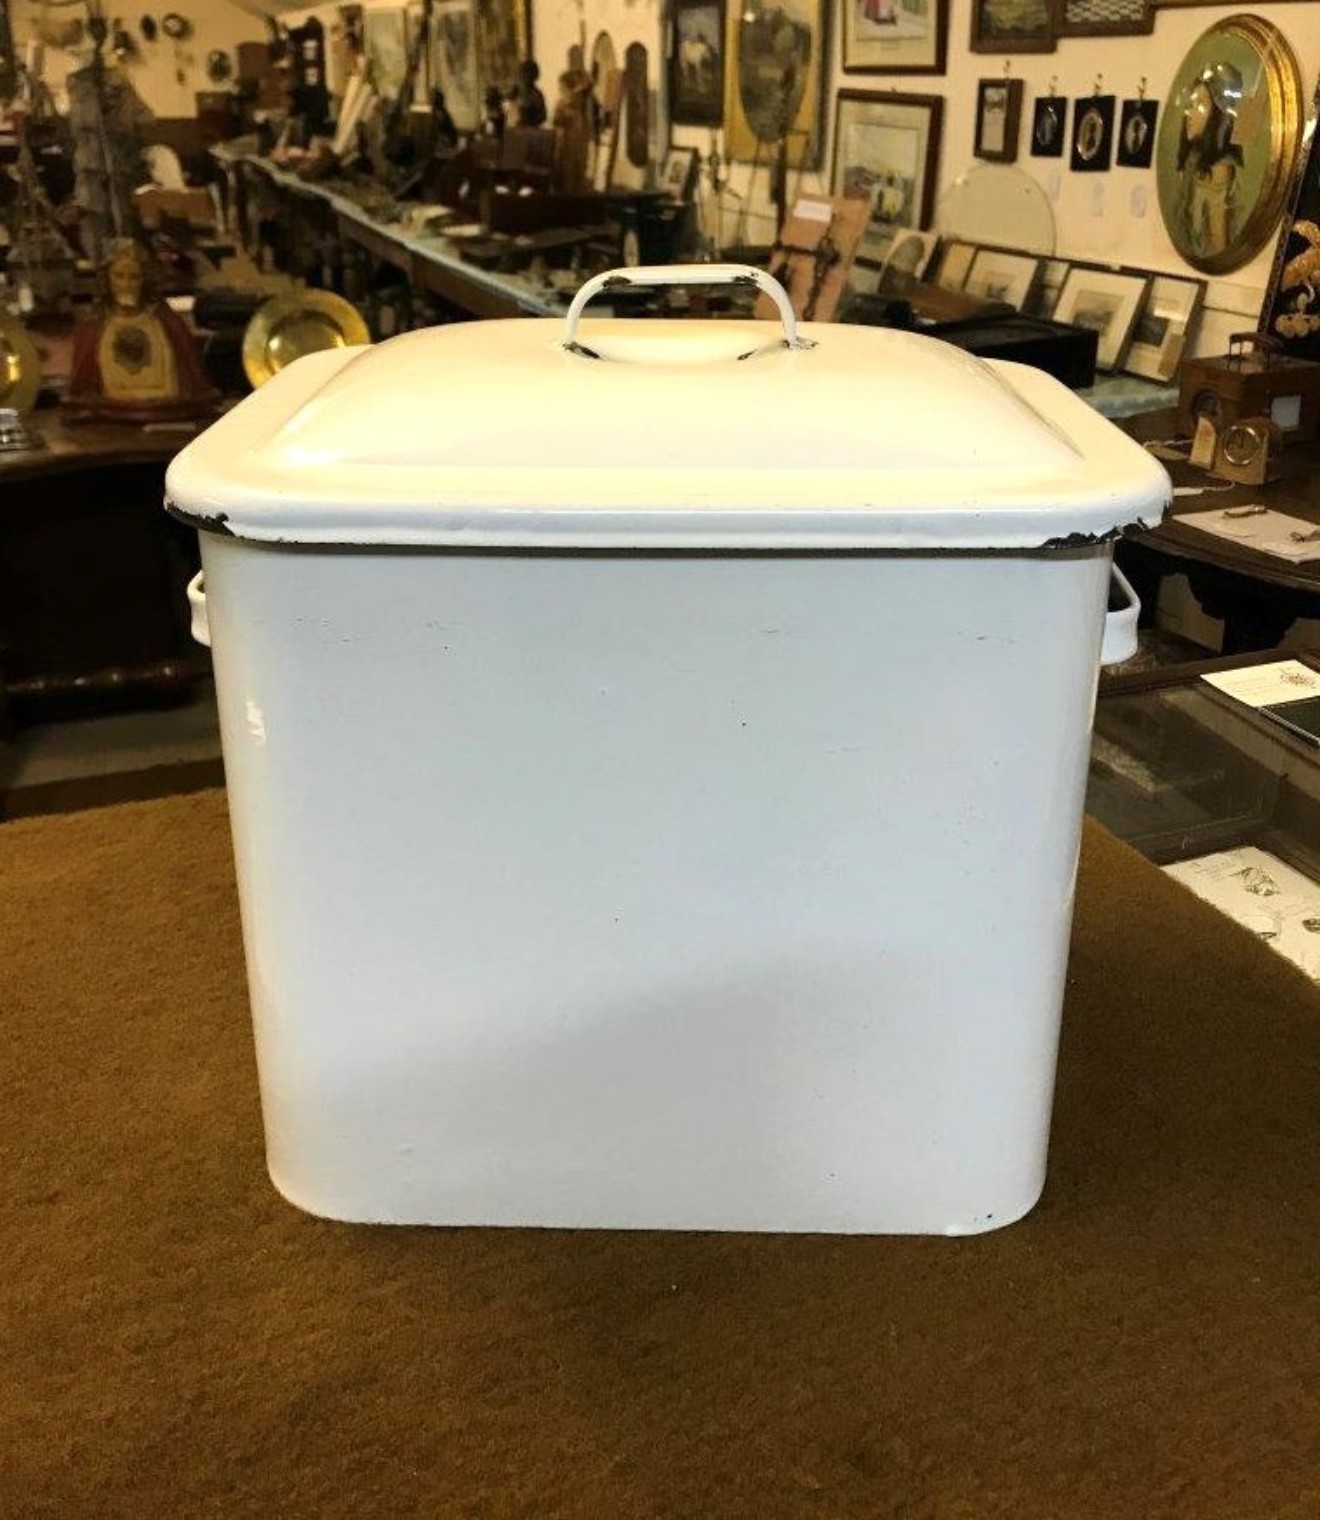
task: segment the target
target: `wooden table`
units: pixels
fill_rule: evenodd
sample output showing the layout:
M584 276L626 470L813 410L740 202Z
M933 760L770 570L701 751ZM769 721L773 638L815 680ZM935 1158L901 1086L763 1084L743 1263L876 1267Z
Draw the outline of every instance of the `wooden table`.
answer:
M191 640L185 585L199 563L195 535L163 512L164 476L168 462L194 431L98 423L69 425L56 409L37 411L31 420L45 447L0 455L0 722L32 722L113 706L127 706L175 698L210 670L208 654Z
M257 256L262 222L275 224L282 244L281 255L288 272L302 277L322 261L324 239L331 230L343 245L402 273L413 288L438 297L466 316L493 318L561 314L564 304L526 278L478 268L462 259L457 245L441 236L415 234L401 224L377 221L336 183L307 182L261 157L215 151L231 178L240 231L247 250Z
M1176 496L1169 516L1158 529L1124 537L1116 547L1116 558L1142 600L1144 624L1153 622L1161 582L1167 574L1186 574L1193 594L1206 615L1224 620L1224 654L1277 647L1296 618L1320 618L1320 560L1298 565L1201 530L1185 520L1194 514L1223 507L1256 502L1320 526L1320 443L1293 446L1283 454L1281 478L1262 486L1234 486L1184 462L1164 460L1176 487L1193 488L1203 493ZM1163 412L1127 419L1124 428L1142 441L1174 438L1178 431L1174 412Z

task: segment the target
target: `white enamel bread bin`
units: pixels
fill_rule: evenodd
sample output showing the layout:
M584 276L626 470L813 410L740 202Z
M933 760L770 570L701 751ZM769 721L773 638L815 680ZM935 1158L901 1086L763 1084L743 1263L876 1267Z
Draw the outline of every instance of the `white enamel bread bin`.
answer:
M186 447L168 471L168 505L200 534L271 1175L302 1208L344 1221L955 1234L999 1227L1029 1211L1042 1189L1097 665L1131 647L1136 606L1108 613L1113 535L1160 518L1170 483L1150 456L1051 378L903 332L795 323L779 288L756 270L707 267L621 271L585 286L566 321L533 319L448 326L299 360ZM756 281L780 303L780 322L581 319L586 298L613 281Z

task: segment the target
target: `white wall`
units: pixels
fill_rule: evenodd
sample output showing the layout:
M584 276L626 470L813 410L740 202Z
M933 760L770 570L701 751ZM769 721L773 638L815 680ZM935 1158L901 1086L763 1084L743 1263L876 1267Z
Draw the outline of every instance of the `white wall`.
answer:
M218 48L232 52L240 42L263 41L267 34L262 20L227 0L172 0L160 9L144 3L117 10L137 44L137 59L125 64L125 73L154 115L165 117L192 117L196 110L196 92L217 89L207 78L205 67L208 54ZM138 28L142 14L152 14L158 23L162 14L172 10L189 20L194 28L190 38L178 46L158 32L155 42L146 42ZM41 9L39 0L10 0L11 20L16 49L22 58L33 35L33 21ZM43 76L61 102L64 82L68 74L85 62L85 58L47 48ZM54 8L49 14L58 20L79 15L79 7ZM176 75L182 70L182 84Z

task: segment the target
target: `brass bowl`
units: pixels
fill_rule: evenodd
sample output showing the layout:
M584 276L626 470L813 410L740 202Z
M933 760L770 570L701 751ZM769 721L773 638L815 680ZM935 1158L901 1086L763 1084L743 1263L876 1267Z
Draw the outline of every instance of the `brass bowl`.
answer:
M270 298L253 314L244 333L243 366L250 383L256 389L297 358L311 353L339 347L367 344L372 340L365 320L353 305L333 292L311 289Z

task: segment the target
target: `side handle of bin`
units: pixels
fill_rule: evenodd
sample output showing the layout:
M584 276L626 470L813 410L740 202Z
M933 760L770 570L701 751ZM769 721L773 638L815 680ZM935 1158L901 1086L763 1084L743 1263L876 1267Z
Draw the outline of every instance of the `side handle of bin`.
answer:
M750 265L730 264L681 264L661 266L639 266L610 269L587 280L576 293L566 315L563 346L570 351L595 356L578 341L578 326L584 308L597 295L638 287L646 288L679 285L710 285L729 284L753 287L770 298L778 311L783 329L785 346L794 349L811 349L817 345L798 332L797 320L789 295L780 282L767 272Z
M1117 566L1111 566L1112 583L1121 595L1124 604L1106 612L1099 663L1106 666L1123 662L1135 655L1138 645L1138 621L1140 613L1140 602L1130 582Z
M191 613L191 634L196 642L209 648L211 643L205 596L203 571L199 571L189 582L187 588L187 596Z

